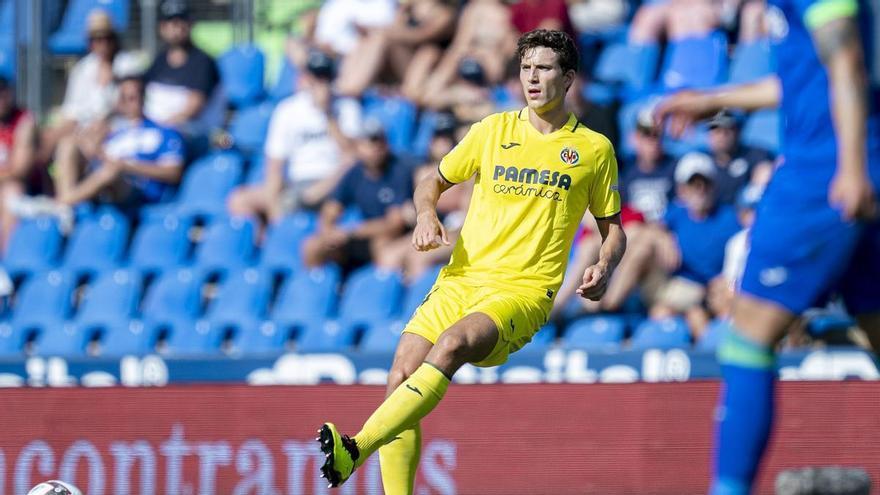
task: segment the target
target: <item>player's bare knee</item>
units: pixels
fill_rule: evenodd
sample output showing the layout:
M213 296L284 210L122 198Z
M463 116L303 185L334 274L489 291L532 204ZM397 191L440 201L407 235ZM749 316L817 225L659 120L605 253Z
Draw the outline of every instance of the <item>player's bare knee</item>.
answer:
M454 362L460 361L469 353L470 349L469 342L465 335L459 332L451 332L447 331L441 335L434 347L437 354L449 361Z

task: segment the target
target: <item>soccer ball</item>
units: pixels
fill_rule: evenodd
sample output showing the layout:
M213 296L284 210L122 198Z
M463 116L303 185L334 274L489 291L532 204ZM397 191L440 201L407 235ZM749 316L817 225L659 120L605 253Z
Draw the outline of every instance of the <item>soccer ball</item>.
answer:
M27 495L83 495L81 491L72 484L56 480L49 480L41 483L30 490Z

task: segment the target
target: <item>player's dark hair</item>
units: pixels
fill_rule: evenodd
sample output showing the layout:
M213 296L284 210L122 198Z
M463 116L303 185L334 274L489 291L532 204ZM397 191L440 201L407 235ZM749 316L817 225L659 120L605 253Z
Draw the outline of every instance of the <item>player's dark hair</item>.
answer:
M564 73L567 73L569 70L578 71L579 55L576 45L572 38L566 33L561 31L541 29L537 29L524 34L520 37L517 43L517 59L521 61L526 52L531 49L539 47L543 47L550 48L558 57L559 63Z

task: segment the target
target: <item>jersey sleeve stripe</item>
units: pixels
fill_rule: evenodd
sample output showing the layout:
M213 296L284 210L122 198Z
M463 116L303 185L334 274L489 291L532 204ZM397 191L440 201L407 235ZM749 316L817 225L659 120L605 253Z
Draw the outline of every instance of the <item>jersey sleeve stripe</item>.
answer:
M858 3L854 0L825 0L812 4L806 11L804 17L804 21L807 27L814 30L830 22L841 18L854 17L858 11Z
M603 220L612 218L621 214L619 209L616 213L613 213L605 216L599 217L594 217L595 220Z
M438 164L438 166L437 169L440 176L448 183L453 184L457 184L457 182L452 181L447 178L443 173L441 169Z

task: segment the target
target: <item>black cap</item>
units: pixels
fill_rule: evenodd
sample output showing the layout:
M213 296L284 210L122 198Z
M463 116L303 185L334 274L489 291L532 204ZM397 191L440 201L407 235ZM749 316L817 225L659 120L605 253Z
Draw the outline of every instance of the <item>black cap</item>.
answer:
M335 72L335 64L332 58L323 52L318 50L312 50L308 55L306 67L309 72L316 77L323 79L333 79Z
M459 65L459 76L463 79L477 85L484 85L486 81L483 68L477 60L470 58L464 58Z
M708 120L707 124L709 129L722 128L730 129L739 127L739 118L727 109L720 111Z
M189 20L190 12L187 4L185 0L164 0L160 5L159 11L160 17L163 21L174 19L180 19Z
M446 112L442 112L437 114L436 114L434 122L433 136L453 136L457 128L457 119L452 113Z

